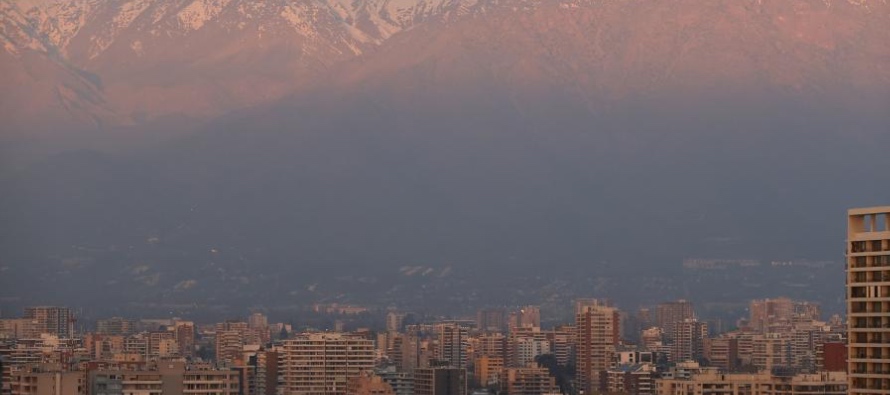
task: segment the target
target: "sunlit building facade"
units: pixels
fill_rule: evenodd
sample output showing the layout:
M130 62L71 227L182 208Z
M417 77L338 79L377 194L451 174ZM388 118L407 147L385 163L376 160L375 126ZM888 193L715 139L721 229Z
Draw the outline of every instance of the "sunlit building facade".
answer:
M890 394L890 220L890 206L855 209L848 210L847 258L847 301L849 348L848 352L849 394L853 395L868 394Z

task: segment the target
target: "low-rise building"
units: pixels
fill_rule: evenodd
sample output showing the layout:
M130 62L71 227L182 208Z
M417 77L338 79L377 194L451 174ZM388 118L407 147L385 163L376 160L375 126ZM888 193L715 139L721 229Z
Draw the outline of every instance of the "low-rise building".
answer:
M713 370L694 374L687 378L664 378L656 380L656 395L678 395L697 394L720 395L804 395L809 394L832 395L845 395L847 391L847 377L845 372L824 372L817 374L804 374L792 376L774 376L767 372L755 374L723 374Z

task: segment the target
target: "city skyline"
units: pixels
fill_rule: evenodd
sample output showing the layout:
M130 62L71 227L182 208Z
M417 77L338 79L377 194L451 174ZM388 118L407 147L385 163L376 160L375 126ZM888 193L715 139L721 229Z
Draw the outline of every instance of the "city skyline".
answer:
M890 245L890 0L0 0L0 395L885 395L890 391Z
M97 321L93 330L77 330L78 316L65 306L28 306L18 318L0 318L0 391L14 395L54 393L93 395L128 394L132 391L151 391L156 394L189 393L237 394L402 395L420 394L463 395L474 393L519 395L619 393L633 395L667 395L699 388L774 394L818 393L835 395L879 393L887 388L882 338L888 314L883 307L883 269L890 246L890 206L849 209L848 214L847 257L847 320L835 314L825 321L819 303L782 297L749 300L748 314L730 326L697 313L695 302L685 299L657 302L632 312L619 310L611 299L580 298L573 301L574 319L543 327L541 306L483 307L467 319L395 310L375 311L359 305L314 303L310 311L335 319L330 327L276 323L259 311L222 322L200 323L181 318L159 319L108 317ZM688 265L709 267L728 263L697 260Z
M275 322L259 312L218 323L198 323L182 319L128 319L113 317L98 321L95 332L73 334L67 326L54 324L61 315L74 319L68 308L44 306L27 308L23 319L0 319L0 338L20 340L0 347L0 358L13 367L35 360L81 354L95 361L124 359L138 365L123 366L97 365L85 371L92 389L119 383L126 389L128 380L153 383L161 391L186 391L196 379L183 379L183 369L200 365L199 374L233 380L231 390L271 391L276 387L297 391L317 379L317 393L344 394L347 388L386 391L403 388L398 394L427 393L436 385L464 391L503 385L506 391L560 391L586 388L585 393L607 388L616 392L637 388L633 394L655 394L660 385L690 385L689 378L670 376L682 371L704 380L719 382L727 377L737 386L751 381L778 386L776 372L798 372L801 385L827 385L839 391L846 353L843 340L846 327L838 316L825 323L816 304L781 298L750 301L750 316L739 320L740 328L709 331L695 320L695 305L685 300L663 302L630 314L614 308L608 300L582 299L575 302L576 319L553 327L541 327L538 306L480 310L472 321L427 317L422 319L409 312L390 311L378 321L377 329L346 327L340 320L330 328L303 328ZM589 359L592 365L579 364L571 385L540 358L549 357L561 366ZM354 306L317 306L318 311L338 317L369 313ZM185 365L161 369L146 362L185 361ZM334 358L319 366L318 374L309 372L317 358ZM759 368L761 375L725 375ZM770 352L775 347L789 347L791 354ZM720 369L724 378L716 378L710 369ZM444 375L442 379L422 378L425 374ZM46 354L47 347L66 351ZM415 371L419 381L412 383L410 372ZM662 328L673 328L670 338ZM18 385L14 374L9 382ZM705 328L698 336L695 328ZM79 374L74 370L62 376Z

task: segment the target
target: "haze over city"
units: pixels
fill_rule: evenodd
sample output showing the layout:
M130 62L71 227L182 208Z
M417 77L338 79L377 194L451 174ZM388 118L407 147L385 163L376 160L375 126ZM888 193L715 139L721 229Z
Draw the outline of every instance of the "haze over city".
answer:
M851 254L882 253L883 245L853 252L851 235L879 243L890 189L890 4L869 0L674 0L87 0L0 0L0 322L0 339L30 339L43 333L72 341L71 350L87 347L91 334L170 339L170 354L144 352L143 363L176 358L185 373L200 362L226 373L247 345L270 351L299 335L316 342L316 330L374 339L374 367L403 363L376 334L395 332L443 345L446 332L475 338L493 316L492 330L512 337L519 328L550 330L550 350L525 359L503 356L505 367L519 368L546 354L561 393L597 390L594 376L621 364L573 349L571 370L556 355L555 341L585 323L582 311L621 315L614 341L652 354L653 375L689 359L708 369L711 355L675 350L674 325L696 319L686 330L725 340L735 331L809 333L810 344L792 359L765 366L756 357L724 370L770 371L779 366L817 375L816 351L824 343L846 344L852 289ZM690 306L678 318L659 321L640 312L680 301ZM221 357L217 332L238 333L230 362ZM481 390L473 354L464 360L465 388ZM642 344L649 326L662 329L663 348ZM529 306L539 313L528 323L509 315ZM874 228L850 233L860 217ZM757 318L758 302L768 307L770 318ZM68 328L49 330L48 315ZM445 359L440 348L426 362ZM392 316L409 321L387 327ZM94 361L117 354L83 356ZM870 273L854 281L878 280Z

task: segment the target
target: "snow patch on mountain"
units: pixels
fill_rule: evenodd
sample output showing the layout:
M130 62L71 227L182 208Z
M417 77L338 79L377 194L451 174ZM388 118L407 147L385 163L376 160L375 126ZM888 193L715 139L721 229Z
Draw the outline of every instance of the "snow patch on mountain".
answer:
M118 36L129 29L139 29L155 36L182 36L202 29L209 23L217 23L230 28L242 30L251 23L255 24L259 34L282 34L276 29L286 25L294 34L311 39L326 39L337 45L349 47L351 52L358 54L369 45L378 45L394 35L433 18L449 18L470 13L484 4L499 4L505 0L307 0L301 1L279 0L252 1L246 0L0 0L0 17L15 21L4 33L4 46L19 48L21 44L8 36L22 34L9 32L18 29L31 29L35 37L67 56L71 41L82 32L89 31L90 36L77 38L87 44L88 58L95 58L112 46ZM511 0L518 3L526 0Z
M96 0L81 0L77 1L49 3L43 7L33 7L26 10L30 25L39 32L42 37L61 52L66 53L65 49L72 38L88 23L88 19L99 4Z
M198 30L208 22L216 18L232 0L196 0L184 8L177 14L180 24L191 30Z
M361 54L396 35L424 23L435 22L449 23L456 18L472 15L482 15L493 9L532 10L547 4L570 8L602 4L601 0L290 0L0 0L0 39L6 52L15 53L28 48L58 53L64 58L95 59L109 49L119 37L138 54L149 48L158 48L148 36L185 38L212 23L231 32L251 29L259 36L282 38L293 37L310 48L299 48L304 51L314 48L328 48L339 54ZM885 4L887 0L832 0L836 3L848 3L863 7ZM747 0L756 4L763 0ZM76 48L72 48L72 40L76 40Z
M4 50L10 54L16 57L20 56L22 51L27 50L32 50L45 53L49 50L35 30L30 24L27 18L16 5L8 1L0 1L0 40L2 40Z
M132 25L135 20L144 14L149 9L152 4L152 0L134 0L117 3L113 5L111 22L100 25L99 34L92 35L90 38L89 58L92 59L100 55L114 43L119 33ZM134 51L139 52L134 47Z
M124 28L129 27L132 22L144 12L146 11L151 4L151 0L140 0L136 1L128 2L121 5L119 13L113 18L113 23L116 28Z
M305 8L294 5L286 5L279 14L289 25L302 35L308 37L313 37L316 31L312 22L312 15L307 15L308 11Z

